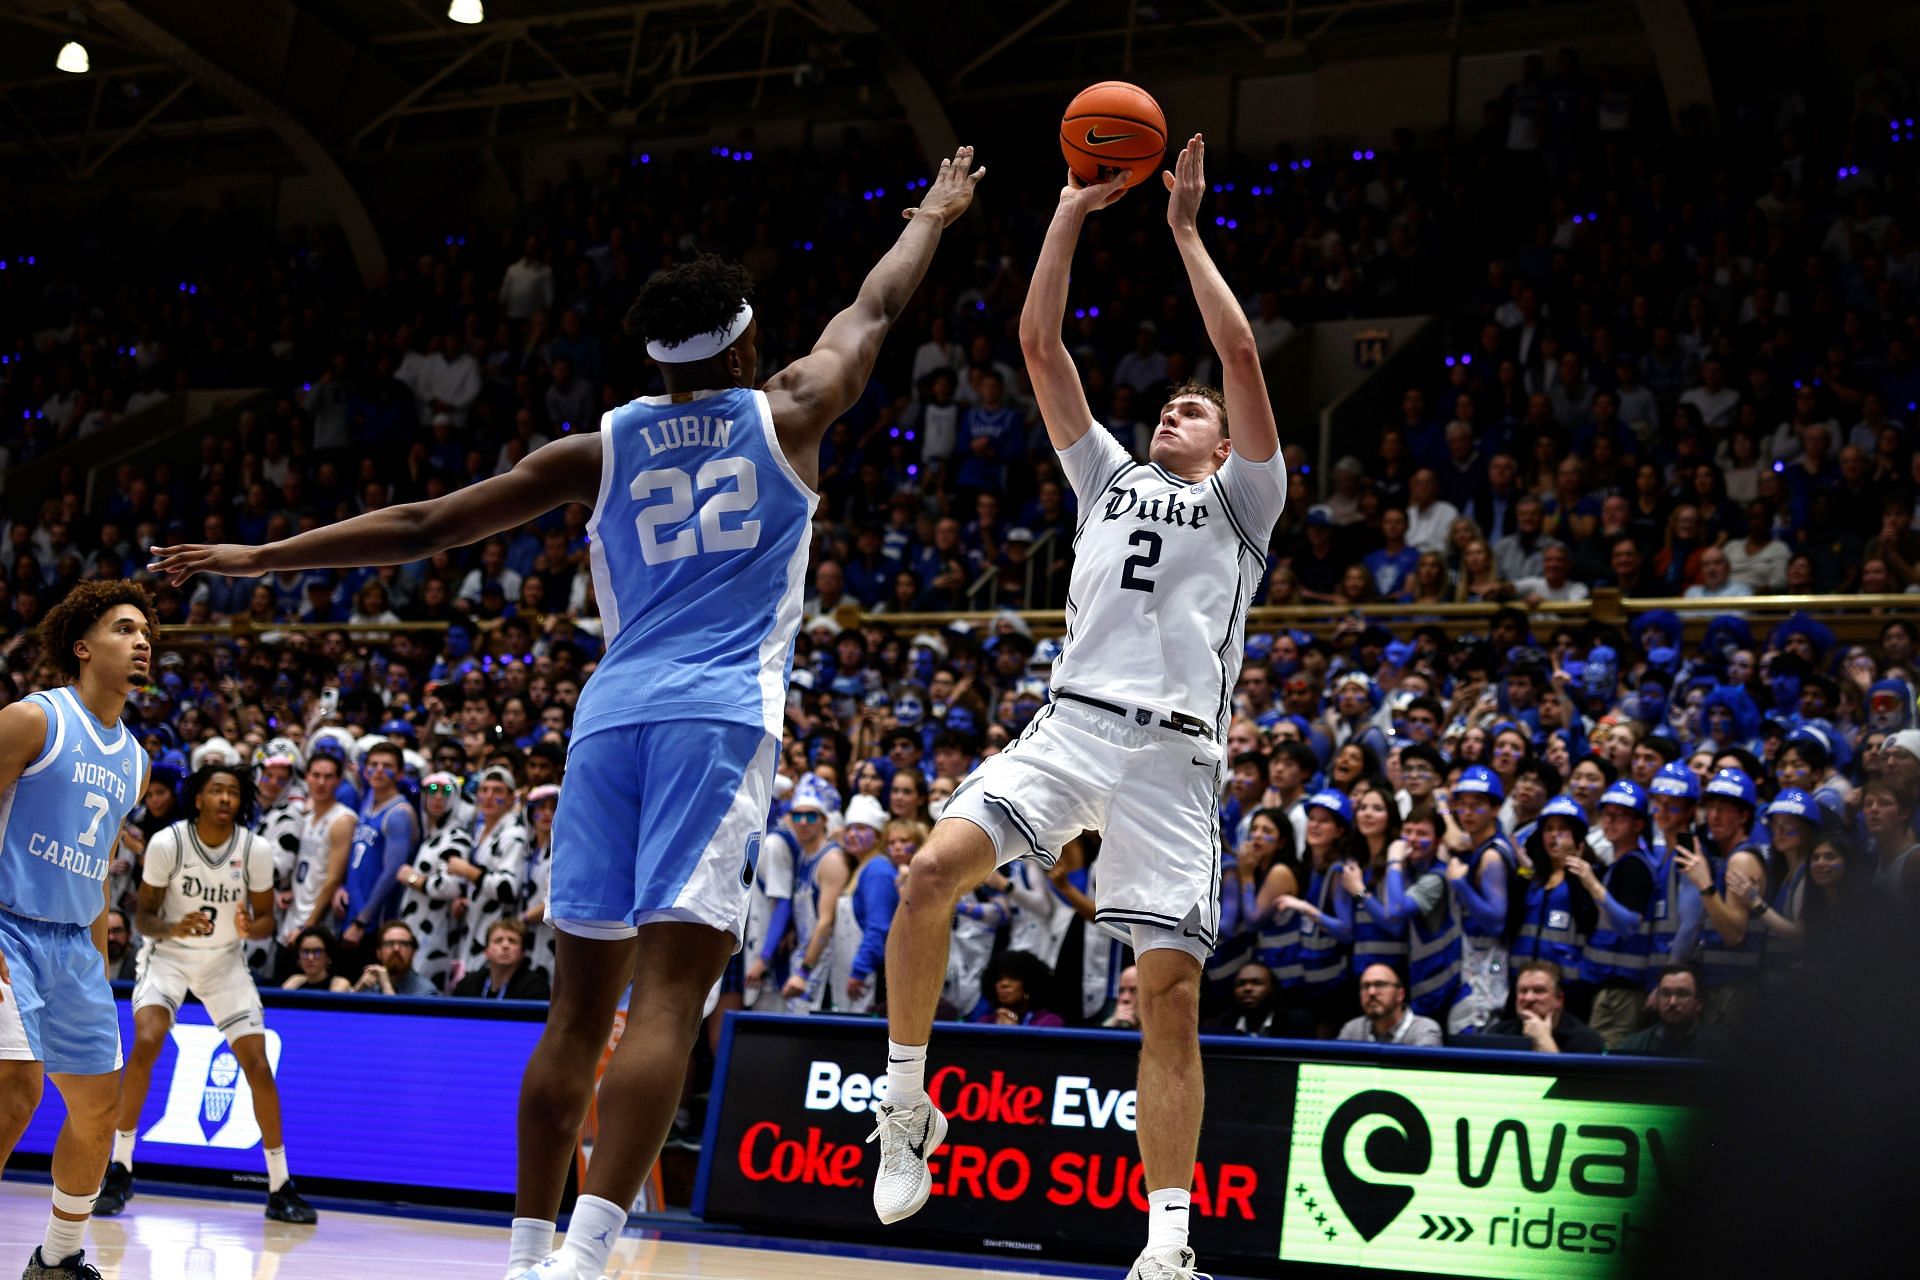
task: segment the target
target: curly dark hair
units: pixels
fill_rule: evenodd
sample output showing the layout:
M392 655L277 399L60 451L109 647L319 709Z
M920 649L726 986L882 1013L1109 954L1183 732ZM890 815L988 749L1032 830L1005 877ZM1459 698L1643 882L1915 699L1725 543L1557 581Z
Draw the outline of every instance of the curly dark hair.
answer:
M155 602L146 587L129 579L83 581L73 587L63 599L46 613L37 630L43 654L67 679L77 679L82 667L73 647L110 610L120 605L131 605L143 612L150 630L158 626Z
M185 817L196 822L199 817L198 798L215 774L226 774L237 781L240 794L235 820L237 826L250 827L255 812L256 794L250 770L243 765L221 762L215 762L203 766L189 777L183 785Z
M1031 953L1020 950L1007 950L993 957L982 977L982 992L989 1004L997 1006L996 986L1001 977L1010 976L1019 980L1025 988L1029 1008L1035 1010L1042 1009L1053 984L1053 972L1043 959Z
M682 342L697 335L725 330L753 290L752 275L740 263L711 254L703 254L654 276L643 285L623 324L626 332L635 338L672 344Z

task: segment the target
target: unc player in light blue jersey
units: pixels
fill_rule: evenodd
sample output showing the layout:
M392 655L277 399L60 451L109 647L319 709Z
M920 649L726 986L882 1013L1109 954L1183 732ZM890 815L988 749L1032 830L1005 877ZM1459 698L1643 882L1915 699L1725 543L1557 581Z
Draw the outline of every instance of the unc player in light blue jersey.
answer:
M93 581L80 584L45 617L38 632L44 654L71 682L0 709L0 1168L24 1132L50 1076L68 1110L52 1160L53 1209L44 1239L27 1264L22 1280L99 1280L100 1272L84 1259L83 1237L110 1153L121 1061L118 1018L107 976L107 882L122 823L145 792L149 763L138 741L120 720L128 693L147 682L155 608L145 588L128 581Z
M811 350L758 389L757 334L745 268L707 256L658 274L644 286L626 323L659 365L668 391L609 412L597 432L569 435L530 454L511 471L434 500L387 508L267 546L157 547L155 566L177 584L198 571L248 577L272 570L409 563L516 527L568 501L592 505L592 567L609 646L579 701L554 836L548 918L559 935L552 1009L522 1085L517 1199L508 1275L526 1280L597 1280L669 1130L707 998L738 946L769 806L809 547L820 439L867 385L883 339L924 275L943 230L964 212L983 173L965 146L942 164L898 240ZM599 1088L600 1133L563 1250L552 1254L554 1222L618 1001L638 972L626 1030Z

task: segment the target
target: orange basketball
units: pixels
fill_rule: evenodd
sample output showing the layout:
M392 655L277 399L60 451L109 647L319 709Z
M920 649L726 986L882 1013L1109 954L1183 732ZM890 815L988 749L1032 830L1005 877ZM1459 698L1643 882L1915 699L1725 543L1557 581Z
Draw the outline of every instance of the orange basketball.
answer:
M1122 81L1104 81L1090 86L1078 94L1067 107L1060 129L1060 147L1073 173L1088 184L1109 180L1118 172L1129 171L1128 187L1150 178L1161 166L1166 148L1167 131L1163 112L1152 96L1138 86Z

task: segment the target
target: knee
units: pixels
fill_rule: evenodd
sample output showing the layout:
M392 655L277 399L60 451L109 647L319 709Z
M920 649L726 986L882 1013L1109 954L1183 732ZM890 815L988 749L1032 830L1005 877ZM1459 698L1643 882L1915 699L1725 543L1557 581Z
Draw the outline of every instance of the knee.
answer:
M991 865L982 868L977 857L955 844L935 839L916 853L909 864L903 904L949 911L955 902L983 878Z
M1151 982L1144 972L1141 976L1139 993L1143 1030L1150 1036L1191 1034L1198 1025L1200 1002L1200 977L1198 973L1191 974L1159 975Z
M44 1087L43 1079L36 1074L31 1080L23 1079L16 1082L9 1078L15 1073L9 1072L6 1077L0 1077L0 1133L15 1135L25 1130L40 1102Z
M236 1047L234 1052L244 1074L253 1087L272 1084L273 1079L269 1063L263 1050L256 1046L244 1051Z
M158 1057L167 1037L166 1030L151 1031L146 1029L138 1029L128 1057L131 1064L141 1067L150 1067Z
M63 1099L67 1108L70 1121L78 1129L95 1133L111 1130L116 1120L120 1097L120 1077L114 1076L109 1084L103 1084L99 1087L73 1091Z

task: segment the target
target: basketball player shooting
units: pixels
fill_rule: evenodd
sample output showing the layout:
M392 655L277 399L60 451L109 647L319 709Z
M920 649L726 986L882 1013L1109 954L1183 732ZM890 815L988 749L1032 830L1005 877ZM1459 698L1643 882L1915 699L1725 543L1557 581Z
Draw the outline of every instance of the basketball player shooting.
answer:
M591 505L591 565L609 644L579 701L554 836L548 917L558 934L553 1004L521 1087L517 1200L508 1271L510 1280L598 1280L670 1128L706 999L738 945L770 805L808 556L821 438L867 386L883 339L921 281L943 231L966 210L985 169L972 170L970 146L942 163L905 229L810 351L758 389L757 331L744 266L705 256L649 279L626 322L660 368L668 393L639 399L607 415L600 431L568 435L531 453L510 471L436 499L379 510L263 547L186 545L157 550L153 567L177 584L197 572L250 576L277 570L409 563L519 526L567 502ZM600 1132L562 1251L553 1253L554 1221L619 999L632 981L627 1028L599 1087Z
M924 1089L928 1040L945 974L953 906L997 865L1025 857L1051 866L1063 844L1085 829L1104 833L1095 921L1131 944L1137 956L1143 1033L1136 1128L1149 1192L1148 1239L1129 1280L1194 1280L1196 1259L1186 1241L1191 1181L1202 1118L1203 1075L1197 1037L1202 966L1218 935L1221 878L1217 807L1226 723L1239 671L1247 606L1265 569L1267 540L1284 504L1286 471L1250 325L1201 241L1196 221L1204 189L1204 140L1195 134L1167 174L1168 219L1224 376L1224 393L1193 383L1176 388L1160 412L1147 463L1136 463L1093 417L1061 334L1072 256L1085 218L1121 197L1129 175L1091 186L1070 175L1045 239L1021 319L1021 345L1048 432L1080 508L1063 652L1054 669L1052 699L1023 734L957 788L931 838L914 858L889 939L889 1090L872 1135L882 1146L873 1202L883 1223L917 1213L930 1194L927 1159L944 1141L949 1126Z

